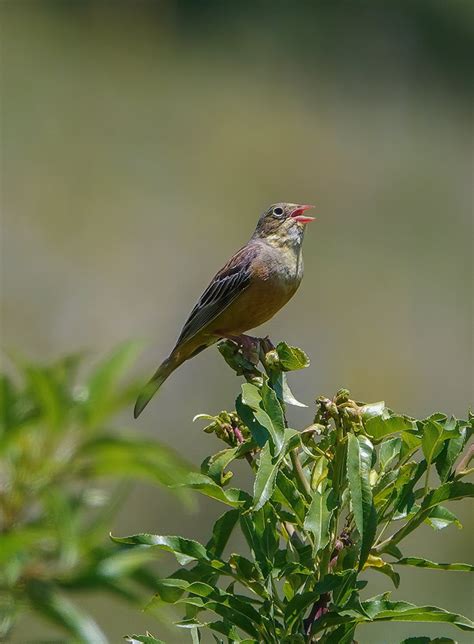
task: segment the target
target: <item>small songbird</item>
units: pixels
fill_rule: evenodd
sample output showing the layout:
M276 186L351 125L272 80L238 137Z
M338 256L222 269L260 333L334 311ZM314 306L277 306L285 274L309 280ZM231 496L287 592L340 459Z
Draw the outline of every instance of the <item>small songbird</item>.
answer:
M195 356L209 346L224 338L233 340L243 347L253 340L243 333L269 320L295 294L303 275L302 243L306 224L315 219L303 213L314 206L289 203L276 203L261 215L254 233L248 243L234 254L224 267L217 273L191 312L170 355L159 367L138 398L133 412L136 419L163 383L174 370L185 361Z

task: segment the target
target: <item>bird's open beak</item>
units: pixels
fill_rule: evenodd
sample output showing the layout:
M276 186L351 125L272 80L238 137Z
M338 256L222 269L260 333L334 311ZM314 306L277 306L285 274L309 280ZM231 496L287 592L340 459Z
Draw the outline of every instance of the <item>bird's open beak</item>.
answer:
M312 205L300 205L291 213L291 217L300 223L305 224L312 222L316 218L308 216L303 214L305 211L315 207Z

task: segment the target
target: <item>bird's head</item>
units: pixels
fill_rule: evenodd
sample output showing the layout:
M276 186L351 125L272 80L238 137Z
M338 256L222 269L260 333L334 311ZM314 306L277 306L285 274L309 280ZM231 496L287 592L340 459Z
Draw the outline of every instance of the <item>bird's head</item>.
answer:
M262 238L277 243L301 243L306 225L315 219L304 213L315 206L281 202L272 205L262 214L258 222L254 235L254 237Z

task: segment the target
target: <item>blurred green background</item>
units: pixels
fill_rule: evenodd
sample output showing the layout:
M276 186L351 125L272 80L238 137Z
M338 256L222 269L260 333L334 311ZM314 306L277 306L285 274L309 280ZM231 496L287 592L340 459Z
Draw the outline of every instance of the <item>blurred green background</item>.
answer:
M472 63L474 51L474 4L468 1L305 2L216 0L100 2L91 0L2 0L2 344L41 361L83 348L102 353L126 338L142 338L148 343L135 372L146 379L170 350L186 316L214 271L250 236L259 214L271 203L282 200L316 204L317 222L308 229L305 244L306 277L295 299L261 332L303 347L313 360L309 370L292 378L295 395L311 404L314 396L346 385L359 400L385 399L392 408L418 416L438 410L464 417L472 398ZM195 413L232 407L238 383L212 348L176 372L134 427L141 434L157 437L197 465L217 445L190 422ZM193 516L167 493L145 486L134 489L114 533L149 532L179 534L205 541L211 521L223 509L202 501ZM407 572L396 597L441 606L472 616L472 584L463 574L416 570ZM457 506L465 531L450 528L436 535L426 526L411 544L412 554L443 561L470 560L473 523L466 506ZM171 642L184 641L184 636L167 636L152 617L108 600L83 600L114 643L126 633L150 630ZM429 628L400 625L360 630L361 642L394 643L409 634L453 634L439 626ZM13 642L47 638L52 632L32 618L16 629ZM312 408L291 411L291 421L300 428L311 421ZM384 591L386 582L375 579L370 594ZM470 642L468 633L455 635L460 642ZM131 409L120 421L131 425Z

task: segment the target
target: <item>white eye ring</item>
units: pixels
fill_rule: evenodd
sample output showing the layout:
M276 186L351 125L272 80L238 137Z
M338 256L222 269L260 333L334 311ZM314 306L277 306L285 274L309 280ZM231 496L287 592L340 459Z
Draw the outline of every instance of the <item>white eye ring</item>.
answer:
M283 215L283 208L279 207L275 207L273 210L273 214L278 217Z

